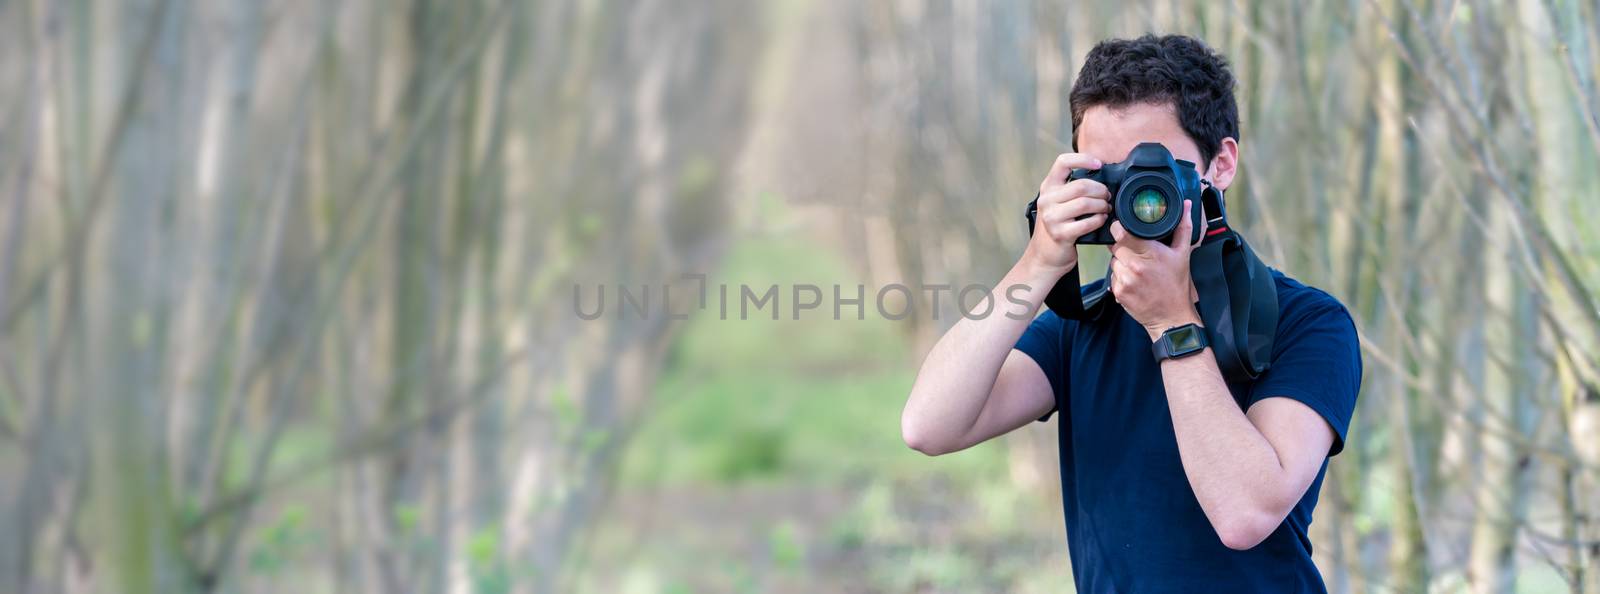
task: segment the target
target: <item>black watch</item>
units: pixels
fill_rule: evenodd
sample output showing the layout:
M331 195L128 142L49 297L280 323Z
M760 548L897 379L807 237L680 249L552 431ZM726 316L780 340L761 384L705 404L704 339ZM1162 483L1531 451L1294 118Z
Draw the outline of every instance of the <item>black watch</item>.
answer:
M1163 360L1179 358L1198 353L1210 346L1207 336L1203 328L1195 324L1191 323L1167 329L1159 338L1153 342L1152 348L1155 358L1158 363Z

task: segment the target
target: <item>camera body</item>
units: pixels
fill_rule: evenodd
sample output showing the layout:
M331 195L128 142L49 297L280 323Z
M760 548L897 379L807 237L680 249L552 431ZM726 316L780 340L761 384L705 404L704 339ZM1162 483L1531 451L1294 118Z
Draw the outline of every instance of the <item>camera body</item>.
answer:
M1192 243L1199 243L1202 222L1202 184L1193 162L1176 159L1161 143L1145 142L1136 146L1124 161L1105 165L1099 170L1074 169L1067 179L1092 179L1107 186L1112 206L1106 224L1078 238L1076 244L1113 244L1114 240L1110 231L1110 223L1120 220L1128 234L1167 243L1179 227L1184 199L1191 200ZM1030 227L1035 209L1030 207Z

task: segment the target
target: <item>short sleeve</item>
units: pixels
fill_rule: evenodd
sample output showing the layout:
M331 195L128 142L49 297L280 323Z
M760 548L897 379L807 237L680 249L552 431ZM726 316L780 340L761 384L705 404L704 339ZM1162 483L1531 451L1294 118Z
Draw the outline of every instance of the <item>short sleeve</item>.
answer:
M1306 308L1304 314L1282 320L1275 339L1273 360L1267 372L1250 387L1249 405L1273 397L1287 397L1303 403L1323 417L1337 434L1328 454L1330 458L1342 451L1361 382L1362 368L1357 332L1345 307L1323 294L1323 299Z
M1052 311L1047 309L1044 313L1035 318L1019 339L1014 348L1031 358L1040 368L1049 381L1054 395L1055 406L1038 420L1042 422L1047 420L1058 410L1067 386L1067 370L1065 340L1065 321Z

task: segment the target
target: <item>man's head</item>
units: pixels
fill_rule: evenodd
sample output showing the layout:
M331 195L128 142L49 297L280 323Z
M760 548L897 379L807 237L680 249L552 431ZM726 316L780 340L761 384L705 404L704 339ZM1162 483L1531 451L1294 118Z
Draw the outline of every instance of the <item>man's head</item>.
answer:
M1137 144L1149 141L1164 144L1176 158L1195 162L1202 177L1220 189L1226 189L1235 175L1238 159L1239 116L1233 93L1235 82L1226 60L1197 39L1181 35L1145 36L1141 38L1108 40L1097 44L1088 54L1070 94L1074 149L1108 162L1122 161Z

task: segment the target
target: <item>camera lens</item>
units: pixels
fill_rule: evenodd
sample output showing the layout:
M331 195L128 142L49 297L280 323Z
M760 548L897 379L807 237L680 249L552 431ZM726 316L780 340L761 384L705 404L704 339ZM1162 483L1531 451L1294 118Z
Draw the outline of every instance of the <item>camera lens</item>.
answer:
M1163 195L1155 188L1146 188L1141 190L1136 194L1131 202L1134 217L1142 222L1152 224L1162 219L1166 213L1167 201Z

